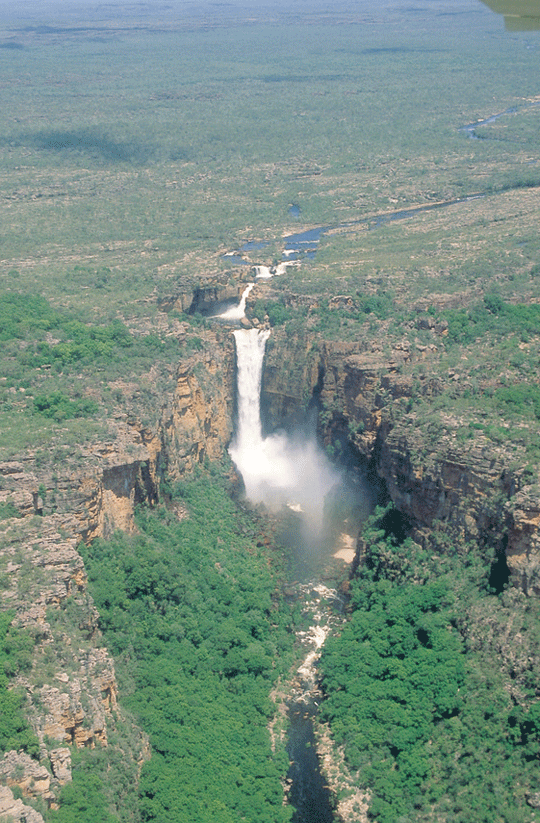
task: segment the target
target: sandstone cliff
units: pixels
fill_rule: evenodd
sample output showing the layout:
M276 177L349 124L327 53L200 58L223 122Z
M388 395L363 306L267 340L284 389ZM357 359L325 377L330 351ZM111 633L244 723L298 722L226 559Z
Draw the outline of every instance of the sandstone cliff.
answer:
M128 411L118 411L108 422L108 436L101 442L81 445L76 455L64 450L62 459L29 453L1 464L0 502L9 502L18 516L3 520L0 562L5 607L15 609L17 623L30 629L36 640L34 666L18 683L26 689L29 718L41 744L40 765L9 752L0 771L0 783L18 788L31 803L36 794L53 805L60 786L70 777L70 746L106 746L118 709L114 664L100 640L97 615L87 592L84 567L76 543L110 535L116 530L134 531L134 507L143 501L153 505L159 500L162 476L175 480L207 460L220 459L231 437L234 406L234 350L230 329L201 330L202 349L146 376L144 393L134 382L116 381L115 388L128 398ZM427 326L435 341L427 346L405 336L390 347L373 336L350 342L324 341L311 332L308 322L291 333L276 326L268 343L263 380L262 405L267 427L299 425L309 407L318 410L318 427L321 440L350 465L371 473L409 523L415 541L428 543L435 527L505 552L513 583L527 594L540 594L539 488L526 465L526 450L517 437L509 444L496 444L480 430L472 437L462 436L468 422L464 415L436 403L445 386L439 370L429 368L444 327ZM226 296L226 291L199 294L197 301ZM140 735L134 760L144 757L145 741ZM346 298L338 298L335 310L349 311ZM187 308L187 296L167 307ZM13 816L25 816L15 801Z
M78 541L110 536L116 529L130 533L135 529L134 510L138 503L154 504L159 500L161 479L166 470L169 480L180 477L205 461L221 458L232 432L233 349L228 330L221 337L207 332L204 351L174 364L165 374L151 376L148 381L168 385L168 390L142 396L137 387L122 382L123 393L131 392L131 410L109 419L107 440L82 445L76 454L64 452L59 463L58 454L37 458L32 452L1 464L0 502L9 502L14 516L0 521L0 572L3 589L3 607L15 610L15 623L28 629L36 641L32 669L19 676L16 683L27 692L27 715L40 743L40 763L21 753L8 752L0 765L0 783L5 785L1 813L38 822L42 817L13 798L7 787L15 787L30 804L37 798L54 807L59 789L71 776L70 746L85 747L107 746L109 733L122 714L118 706L114 664L100 638L97 613L88 594L84 564L77 550ZM130 755L136 763L146 756L147 744L138 731L134 750Z
M526 446L516 437L506 443L495 442L478 429L471 438L460 436L470 420L449 408L437 408L436 400L445 387L439 371L429 368L429 347L412 344L405 338L396 343L391 351L383 353L380 342L317 342L305 336L286 340L280 329L268 350L263 380L263 401L273 425L280 420L292 422L300 419L311 399L315 399L319 407L319 431L323 442L379 477L396 508L410 521L415 539L425 543L435 523L455 534L505 551L512 582L529 594L539 594L540 547L538 533L540 510L538 487L529 471ZM406 366L428 362L416 375Z

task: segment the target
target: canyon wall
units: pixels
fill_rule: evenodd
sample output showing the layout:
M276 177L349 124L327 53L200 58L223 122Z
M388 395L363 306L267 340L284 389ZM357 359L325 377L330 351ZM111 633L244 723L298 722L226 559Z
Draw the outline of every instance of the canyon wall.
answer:
M175 365L162 379L168 380L168 388L144 406L134 401L129 410L110 419L105 440L82 445L75 453L64 452L62 462L54 455L48 460L31 452L0 464L0 502L9 503L15 516L0 521L0 578L3 608L13 610L15 624L28 630L35 641L32 668L20 673L14 683L26 693L26 712L40 745L40 763L22 752L8 751L0 762L0 815L8 814L15 820L26 818L38 823L42 816L24 804L37 799L54 808L60 788L71 779L71 746L91 748L109 745L110 732L129 723L117 703L118 690L113 660L102 642L98 626L98 614L88 593L85 568L77 549L78 542L110 537L117 529L129 533L136 531L134 514L137 503L155 504L160 498L160 486L165 472L169 482L189 473L198 465L221 458L232 435L232 399L234 395L234 348L230 335L212 337L206 350ZM135 772L148 753L148 743L139 729L131 728L131 767ZM11 788L22 796L23 801L14 798ZM153 415L153 423L141 423Z
M540 520L540 495L537 477L531 475L524 448L522 456L515 442L507 444L495 443L481 431L475 432L474 438L460 439L458 433L466 421L450 408L428 412L431 403L441 392L441 377L428 369L418 378L403 373L403 365L424 357L424 351L413 351L406 340L384 356L377 341L367 347L355 343L323 342L317 345L303 337L288 339L278 329L273 346L268 351L263 379L263 400L272 422L299 420L310 399L319 406L319 433L323 442L344 459L358 460L382 481L390 499L411 525L413 538L422 543L428 543L430 531L436 528L505 552L511 582L528 594L540 595L540 539L538 535Z
M222 458L233 432L235 385L234 348L230 329L207 331L203 351L172 364L160 382L167 387L142 404L140 399L108 421L108 436L102 441L80 446L77 456L66 453L63 461L44 461L31 452L1 464L0 502L11 502L19 515L1 521L0 568L5 606L14 610L16 623L29 629L37 640L33 669L16 680L26 691L28 715L41 747L41 763L11 751L0 764L0 784L18 790L26 801L38 796L53 806L59 789L70 777L70 746L105 746L120 714L113 661L101 642L96 611L87 591L84 566L77 550L78 542L135 530L134 508L140 502L157 503L163 476L175 481L205 462ZM263 379L262 404L266 427L295 426L304 421L307 408L317 409L319 438L335 455L369 470L411 526L413 539L428 545L432 529L442 530L505 552L512 582L529 595L540 594L540 499L537 486L519 454L489 440L482 432L467 441L457 437L463 420L450 409L427 415L425 411L440 392L441 378L426 371L417 378L404 373L403 366L425 355L402 341L387 355L377 343L324 342L304 330L293 335L274 327L267 349ZM141 763L149 750L143 735L137 731L133 762ZM20 808L10 792L2 799L10 809Z

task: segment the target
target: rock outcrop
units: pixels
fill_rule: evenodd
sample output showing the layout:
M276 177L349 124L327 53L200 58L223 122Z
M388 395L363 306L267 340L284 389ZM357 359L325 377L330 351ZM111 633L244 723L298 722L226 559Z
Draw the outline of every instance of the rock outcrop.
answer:
M44 823L43 816L30 806L24 804L22 800L14 797L13 793L9 787L0 785L0 820L3 823Z
M41 817L14 799L8 785L53 804L59 787L70 779L70 746L106 746L117 714L117 688L113 662L101 641L96 610L87 592L84 565L77 551L78 542L135 530L134 506L144 501L153 506L160 498L160 484L164 471L173 482L203 463L221 458L231 437L234 402L234 346L229 330L201 331L200 350L146 375L146 389L117 380L116 389L129 399L129 411L118 411L109 421L104 440L45 457L30 453L0 464L0 502L11 504L12 516L1 522L0 572L5 607L14 609L17 624L27 627L37 640L34 667L17 678L26 692L29 718L41 745L41 762L31 761L36 775L11 752L0 773L0 808L17 820L40 823ZM412 373L409 364L429 362L431 348L402 339L388 352L379 341L322 342L309 332L309 324L292 334L279 326L268 341L262 389L263 422L272 429L279 425L293 426L303 421L310 405L318 410L319 433L324 443L370 470L411 525L415 541L428 543L430 530L437 526L505 552L513 582L528 595L540 595L540 491L525 472L518 445L511 452L479 433L472 439L458 437L464 421L452 411L425 412L441 392L441 378L426 367ZM353 311L354 299L346 295L331 301L330 310ZM226 299L228 285L221 292L198 294L197 311L207 299ZM179 296L168 308L188 310L195 299L191 291L191 304ZM426 330L443 335L446 329L430 327Z
M509 500L505 507L508 531L508 542L506 550L507 561L514 577L526 594L540 596L540 487L536 486L525 486L514 496Z
M11 790L16 786L25 798L41 798L48 801L54 797L51 791L51 773L41 764L22 752L8 751L0 762L0 783L7 785ZM69 773L69 779L71 779L71 773Z
M432 403L442 391L441 377L425 368L413 376L405 367L413 360L423 362L426 347L413 346L406 338L397 342L389 355L384 355L380 343L324 343L316 348L305 339L286 341L278 332L274 349L270 348L263 377L263 396L271 419L299 420L311 399L319 404L319 433L326 444L353 455L383 481L389 497L411 525L415 540L425 542L435 524L443 524L447 531L505 551L512 582L529 594L540 594L540 543L538 528L540 524L540 491L522 472L527 461L525 450L513 441L508 447L491 440L478 430L473 438L460 438L458 434L466 421L451 410L431 412ZM444 334L442 327L434 332Z
M138 386L122 383L121 391L131 398L131 410L109 419L106 439L49 455L28 453L18 459L0 464L0 499L14 515L1 521L0 573L3 591L3 607L14 609L15 623L29 630L36 641L32 670L19 674L16 684L27 692L27 715L40 744L40 763L23 754L8 753L0 770L0 784L12 785L30 799L36 797L53 806L59 787L71 778L70 747L108 746L108 731L115 726L118 711L116 677L112 658L103 646L98 628L98 615L88 594L84 564L77 550L77 543L111 535L115 530L135 531L134 507L143 501L153 505L159 500L161 476L166 468L170 480L180 477L205 461L220 458L231 436L234 350L229 332L218 333L205 332L205 351L180 361L163 374L153 371L146 382L156 390L142 395ZM26 806L6 795L6 807L15 820L24 819ZM146 741L138 734L141 751L132 754L140 763L148 755ZM158 385L169 387L160 393Z
M37 466L34 454L0 464L0 503L9 501L22 516L44 516L49 521L54 514L56 524L69 534L89 542L97 537L108 537L116 530L132 532L135 527L133 518L135 505L144 501L152 505L158 501L160 479L165 468L171 478L181 477L206 459L219 459L231 438L232 428L234 350L230 334L217 332L208 342L209 353L181 360L163 380L167 387L164 392L155 391L150 406L144 403L145 398L135 395L132 399L133 412L117 415L108 421L108 435L104 441L81 445L76 456L66 451L60 463L58 454ZM152 416L152 424L143 424L142 415ZM157 384L159 376L150 374L149 383Z
M163 411L161 422L166 464L170 477L178 478L206 460L216 460L222 456L232 434L231 410L234 393L232 374L233 351L231 343L224 340L225 350L207 356L198 368L204 368L207 391L204 391L196 375L193 362L182 363L178 366L175 385Z

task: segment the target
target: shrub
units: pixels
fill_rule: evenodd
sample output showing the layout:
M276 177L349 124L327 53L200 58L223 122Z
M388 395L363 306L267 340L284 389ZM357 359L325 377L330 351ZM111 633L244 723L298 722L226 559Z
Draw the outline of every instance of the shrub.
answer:
M93 416L98 410L98 404L94 401L90 399L80 399L72 400L63 393L59 391L55 391L48 395L39 395L34 398L33 402L35 411L46 417L54 419L57 422L72 418Z

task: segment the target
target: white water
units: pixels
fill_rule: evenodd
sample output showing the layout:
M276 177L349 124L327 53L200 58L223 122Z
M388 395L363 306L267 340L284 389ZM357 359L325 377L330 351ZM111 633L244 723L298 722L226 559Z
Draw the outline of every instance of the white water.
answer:
M317 445L313 437L295 436L279 433L266 437L262 436L260 413L260 389L266 342L270 334L269 330L250 329L234 331L237 355L238 424L236 438L229 450L231 457L243 478L247 498L254 503L264 503L270 507L276 508L286 505L302 513L308 538L314 540L321 532L324 515L324 504L326 496L338 481L339 477Z
M257 279L269 279L273 277L273 273L271 271L270 267L262 265L258 265L254 267Z
M298 545L303 553L308 549L325 547L323 524L325 516L325 498L340 479L312 437L291 437L284 433L263 437L260 412L260 391L266 343L270 335L270 329L234 330L237 355L238 423L236 438L229 450L232 458L243 478L247 497L251 501L273 507L287 505L299 512L302 535ZM290 685L287 706L289 721L287 750L291 763L287 776L287 800L297 808L295 820L334 822L330 793L320 769L313 724L322 695L319 688L317 665L325 640L342 618L330 604L341 599L336 591L321 584L297 582L294 586L297 598L303 602L303 613L311 615L311 625L307 631L299 631L297 635L303 649L302 660Z
M218 317L228 320L241 320L245 315L246 304L248 295L255 284L251 282L245 289L238 305L231 307L224 312L218 315Z
M299 261L284 261L272 267L261 265L254 266L255 274L257 279L269 279L275 276L281 276L285 274L287 267L299 267ZM291 249L284 252L285 257L296 253L296 250Z

